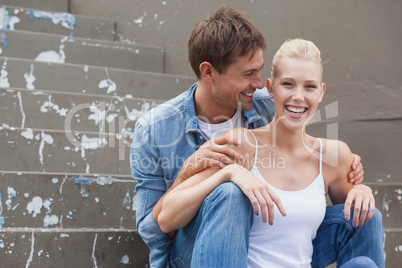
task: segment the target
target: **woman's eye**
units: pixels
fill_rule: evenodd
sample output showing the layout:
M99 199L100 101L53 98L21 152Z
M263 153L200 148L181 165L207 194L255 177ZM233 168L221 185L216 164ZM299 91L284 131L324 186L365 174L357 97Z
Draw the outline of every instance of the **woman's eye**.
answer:
M308 88L314 89L317 88L316 85L307 85L307 89Z
M292 83L288 82L283 82L282 85L287 86L292 86Z

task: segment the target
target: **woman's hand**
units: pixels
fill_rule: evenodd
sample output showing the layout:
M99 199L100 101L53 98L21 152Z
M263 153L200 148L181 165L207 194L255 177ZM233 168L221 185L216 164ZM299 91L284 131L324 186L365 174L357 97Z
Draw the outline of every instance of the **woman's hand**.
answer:
M274 220L274 205L276 204L280 212L283 216L287 216L285 210L279 198L266 183L262 181L241 165L233 164L225 167L224 169L229 171L229 180L236 184L243 192L249 199L253 207L255 214L258 215L259 211L258 203L260 205L262 216L263 223L267 222L267 217L271 226Z
M353 227L362 226L364 222L366 222L371 219L374 213L375 209L375 202L374 197L372 191L368 186L359 184L360 185L354 185L352 189L348 192L347 198L345 202L344 212L346 221L349 221L350 215L351 207L354 206Z

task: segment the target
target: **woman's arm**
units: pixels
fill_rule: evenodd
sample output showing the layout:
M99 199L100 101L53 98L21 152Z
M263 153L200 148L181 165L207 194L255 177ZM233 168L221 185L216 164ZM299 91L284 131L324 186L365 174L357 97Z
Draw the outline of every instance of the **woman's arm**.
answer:
M353 156L348 146L344 143L340 141L327 140L327 151L330 155L325 156L328 159L338 157L338 165L330 168L334 178L329 185L328 193L333 204L338 204L345 203L344 212L347 222L350 218L351 207L354 207L354 211L353 224L355 227L363 225L363 223L368 221L373 215L375 208L375 203L371 188L363 184L355 185L351 184L348 180L348 174L350 170L350 163L352 162Z
M285 211L279 199L276 195L268 186L268 185L250 173L249 169L252 165L253 157L244 157L251 162L244 162L243 166L235 164L229 165L222 169L212 168L205 169L189 178L168 193L163 200L161 212L157 215L157 222L161 228L166 233L186 226L195 216L204 200L216 187L225 182L232 182L236 184L250 200L256 214L258 214L258 203L261 207L262 219L266 222L268 218L271 225L273 223L274 213L274 208L275 203L283 215L285 215ZM250 143L245 142L250 140L246 129L234 129L228 133L240 139L242 146L236 149L243 155L250 153L249 147Z
M217 186L226 181L228 181L228 175L227 170L213 168L209 168L194 175L183 182L167 194L163 200L162 207L157 219L158 224L163 232L167 233L185 226L194 218L204 200Z

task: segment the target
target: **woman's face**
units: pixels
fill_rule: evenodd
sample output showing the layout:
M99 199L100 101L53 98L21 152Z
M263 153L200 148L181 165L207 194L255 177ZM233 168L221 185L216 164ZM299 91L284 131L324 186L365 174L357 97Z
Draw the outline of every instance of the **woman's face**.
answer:
M276 122L281 124L292 130L301 130L313 116L317 109L318 103L320 103L325 91L325 84L321 83L321 76L320 65L310 60L306 60L302 58L281 58L278 64L278 74L274 81L274 85L267 79L267 86L270 96L275 99Z

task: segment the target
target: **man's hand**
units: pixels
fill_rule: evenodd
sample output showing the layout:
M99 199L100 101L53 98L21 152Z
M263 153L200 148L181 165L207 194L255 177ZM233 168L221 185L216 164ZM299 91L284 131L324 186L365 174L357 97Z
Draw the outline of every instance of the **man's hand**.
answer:
M226 166L226 165L238 163L243 160L243 156L230 146L240 146L240 141L233 138L229 136L227 132L214 139L209 140L205 143L185 161L176 178L182 181L203 170L206 168L211 167L222 168Z
M349 182L354 184L356 185L361 183L364 179L364 173L363 166L361 162L361 158L359 155L353 154L353 160L351 170L348 175L349 178Z
M365 185L355 185L349 192L347 198L345 202L344 212L346 221L350 221L350 212L352 207L354 206L353 227L362 226L364 222L366 222L371 219L374 213L375 209L375 200L371 188Z

